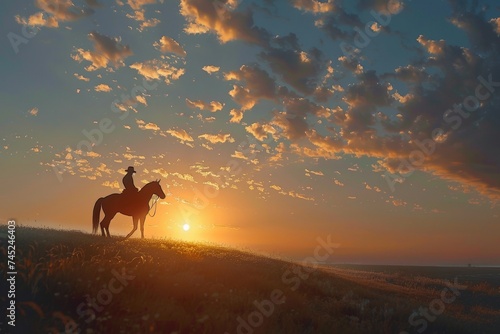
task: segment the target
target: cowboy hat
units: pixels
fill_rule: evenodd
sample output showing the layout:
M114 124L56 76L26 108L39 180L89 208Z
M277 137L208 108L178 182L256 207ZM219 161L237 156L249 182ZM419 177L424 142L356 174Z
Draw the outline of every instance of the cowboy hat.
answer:
M136 173L136 171L135 171L133 166L129 166L127 170L125 171L128 173L133 172L131 173Z

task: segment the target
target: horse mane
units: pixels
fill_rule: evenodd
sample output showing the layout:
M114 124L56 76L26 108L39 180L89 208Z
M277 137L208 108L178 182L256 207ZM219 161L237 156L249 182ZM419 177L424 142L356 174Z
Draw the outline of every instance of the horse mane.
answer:
M142 192L144 189L144 191L148 189L151 186L155 184L153 183L159 183L159 180L155 180L157 181L152 181L148 183L141 188L139 192Z

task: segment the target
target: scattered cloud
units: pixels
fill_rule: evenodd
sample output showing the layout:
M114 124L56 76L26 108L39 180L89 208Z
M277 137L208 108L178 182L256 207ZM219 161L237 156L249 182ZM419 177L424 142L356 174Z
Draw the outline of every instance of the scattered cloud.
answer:
M243 111L251 109L262 99L275 100L278 93L278 88L274 80L266 71L255 65L253 66L242 65L239 70L229 72L224 74L225 80L234 80L243 82L243 85L233 85L233 89L229 93L233 100L241 106L241 110Z
M198 138L201 138L206 140L213 144L219 143L223 143L228 142L232 143L235 141L234 138L231 137L231 134L218 134L214 135L208 134L201 134L203 135L199 135Z
M57 28L61 22L68 22L77 20L90 15L94 13L93 9L89 7L77 7L72 1L66 0L35 0L35 6L42 10L26 18L21 17L17 14L15 17L16 22L23 25L36 26L41 26L51 28Z
M138 119L137 118L136 122L139 128L143 130L161 131L160 127L157 124L149 122L147 124L145 121Z
M85 77L82 75L80 75L76 73L74 73L74 75L77 79L85 82L89 82L90 80L89 78Z
M186 57L187 53L184 49L178 42L171 38L166 36L162 36L161 39L153 44L154 46L155 47L163 53L173 53L181 57Z
M165 61L157 59L154 59L143 62L138 62L131 65L130 64L130 68L137 70L138 73L148 80L163 79L166 84L170 84L174 81L179 79L186 71L182 68L178 68L169 64Z
M231 120L230 118L230 123L240 123L243 117L244 112L240 109L232 109L230 112Z
M237 11L238 2L233 0L224 2L219 1L180 0L180 13L186 19L187 23L184 31L189 34L202 34L210 32L215 33L221 43L237 40L241 40L252 44L263 45L267 45L270 34L266 30L255 25L253 18L253 12L249 9L242 12Z
M207 102L200 100L193 100L193 101L187 98L186 99L186 105L191 108L196 108L201 110L205 110L213 112L216 112L222 110L224 106L224 104L220 102L216 101Z
M108 92L112 91L112 88L106 84L100 84L96 86L95 85L94 90L97 92Z
M187 130L181 129L178 130L174 129L170 129L166 131L166 132L175 138L179 139L182 142L192 142L195 140L185 131Z
M317 0L292 0L292 5L296 8L303 11L307 12L311 12L315 14L323 13L327 13L333 11L335 8L335 4L334 6L333 0L329 0L326 2L321 2Z
M116 68L124 66L123 60L133 54L129 46L121 44L120 38L112 38L98 33L94 31L88 35L89 39L93 42L94 47L94 51L90 51L79 48L76 51L72 56L73 59L79 62L85 60L92 63L84 69L88 71L94 71L101 68L107 68L110 61Z
M120 184L116 181L111 181L113 182L108 181L104 181L102 184L103 186L108 187L114 189L120 189Z
M212 74L218 72L220 69L220 67L212 65L207 65L202 67L203 71L207 72L208 74Z

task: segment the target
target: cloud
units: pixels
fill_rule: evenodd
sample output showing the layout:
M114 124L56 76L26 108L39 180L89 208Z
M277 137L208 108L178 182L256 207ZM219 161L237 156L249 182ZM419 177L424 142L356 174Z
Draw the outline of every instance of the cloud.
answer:
M268 136L270 134L275 134L277 131L272 125L268 124L253 123L252 125L248 126L245 127L245 130L250 133L257 139L260 141L264 141Z
M298 193L294 191L289 191L288 194L291 197L301 199L308 201L314 201L314 198L306 196L306 195L299 193Z
M94 90L97 92L108 92L112 91L112 88L106 84L100 84L96 86L95 85Z
M274 80L267 72L256 65L250 66L244 65L237 71L231 71L224 74L225 80L234 80L243 82L244 86L237 85L233 85L233 89L228 93L238 105L239 103L242 111L249 110L262 99L275 100L278 93L278 88Z
M395 78L402 81L409 83L422 83L428 81L431 77L426 73L425 68L413 66L412 64L406 66L402 66L395 69L394 73L390 73L385 75L385 77L390 78Z
M85 60L92 63L85 69L88 71L94 71L100 68L107 68L109 61L117 68L125 65L124 64L123 60L133 54L128 45L122 45L120 42L120 38L112 38L98 33L94 31L88 35L94 46L94 51L88 51L80 48L76 49L76 53L72 55L73 59L79 62Z
M346 143L345 142L342 137L338 135L329 137L320 135L316 130L311 130L307 132L307 137L312 144L318 149L315 153L317 156L321 156L326 158L335 159L336 156L341 153Z
M347 13L337 2L331 11L323 15L315 21L315 26L317 27L333 40L338 40L347 41L350 45L356 36L356 28L360 29L364 27L365 23L361 21L358 13ZM341 48L346 48L340 44Z
M183 129L178 130L174 129L171 129L166 131L167 133L183 142L187 141L188 142L192 142L195 140Z
M120 189L120 184L116 181L111 181L113 182L107 181L106 181L102 183L103 186L112 188L113 189Z
M80 75L76 73L74 73L74 75L77 79L82 81L89 82L90 80L89 78L85 77L82 75Z
M230 118L230 123L240 123L243 117L244 111L243 111L240 109L232 109L230 112L231 120Z
M400 13L404 8L404 4L403 0L360 0L357 6L361 9L365 9L372 10L383 13L387 13L393 15Z
M343 65L345 68L358 75L363 73L364 68L356 57L350 57L342 56L338 58L338 60L342 66Z
M328 136L316 129L301 116L310 116L315 112L295 112L298 117L293 118L287 110L274 114L272 123L282 128L288 139L299 139L305 136L314 148L294 143L290 146L296 153L306 156L334 159L345 154L378 158L380 166L395 174L393 182L404 182L406 178L401 175L413 170L421 170L449 180L457 181L492 198L500 198L500 178L498 171L500 164L500 153L496 144L500 139L500 133L496 130L500 124L500 114L496 112L500 99L500 66L497 60L500 56L499 39L495 26L483 17L483 13L462 5L461 1L451 1L454 7L450 21L467 33L471 45L478 45L475 49L452 45L444 40L431 40L421 35L416 40L426 53L421 53L421 58L396 68L393 72L379 75L373 71L354 71L355 83L345 87L342 100L348 107L344 109L331 110L331 116L326 118L330 124ZM406 94L401 96L386 80L398 79L398 90ZM311 106L295 110L315 110ZM387 112L388 107L397 113Z
M244 160L248 160L250 159L246 156L240 151L236 151L230 156L232 157Z
M129 152L123 154L123 158L124 158L128 160L144 160L146 159L145 156L135 155Z
M490 20L489 22L493 25L494 29L497 34L500 34L500 16L499 18L495 18Z
M234 0L181 0L180 5L180 13L186 19L188 23L184 31L189 34L200 34L210 32L216 33L221 43L237 40L241 40L252 44L263 45L267 45L269 38L269 33L265 29L257 27L253 19L253 14L250 8L242 12L236 11L238 2Z
M220 69L220 67L215 66L211 65L207 65L202 68L202 69L209 74L212 74L218 72Z
M280 186L276 185L272 185L269 187L277 191L281 191L282 189Z
M30 15L27 19L19 16L20 15L15 16L16 23L33 26L42 26L52 28L58 28L60 22L67 22L76 20L90 15L95 12L89 7L78 7L74 5L73 1L69 0L35 0L35 6L43 11Z
M346 185L340 181L336 179L333 180L334 184L336 184L338 186L343 187Z
M155 4L157 0L128 0L127 3L133 10L133 14L128 14L125 16L141 23L140 25L139 32L146 28L154 27L160 23L160 20L156 18L146 19L145 11L143 6L148 5ZM118 5L123 5L123 3L117 1Z
M15 19L18 24L21 24L27 26L40 26L52 28L56 28L60 25L59 24L58 20L54 17L53 16L47 17L44 12L39 12L32 15L27 18L20 17L19 15L15 16Z
M359 75L359 82L348 87L343 98L344 101L349 107L346 113L345 123L346 131L358 134L364 131L371 131L370 127L374 125L375 121L375 111L377 107L388 107L394 101L390 93L390 86L383 83L373 70Z
M399 199L394 199L389 202L396 207L402 206L406 206L407 204L408 203L404 201Z
M235 141L231 136L230 134L218 134L214 135L208 134L203 134L199 136L198 137L206 140L213 144L219 143L223 143L228 142L232 143Z
M154 43L153 45L163 53L173 53L181 57L186 57L187 53L186 52L183 48L178 42L171 38L163 35L159 41Z
M150 123L145 123L145 121L138 119L137 118L136 122L139 128L143 130L161 131L160 127L157 124L149 122Z
M298 47L297 37L291 33L292 41L285 47L271 47L261 53L260 56L264 61L268 63L273 72L277 74L288 84L299 92L305 94L312 94L316 88L318 83L320 74L326 69L326 62L324 61L322 52L318 48L313 48L307 52Z
M168 177L170 173L166 170L163 168L160 168L152 170L153 173L156 173L160 175L161 177L166 178Z
M444 51L445 46L446 48L446 43L444 40L436 41L426 39L423 35L420 35L417 39L417 40L426 50L428 52L431 54L442 54Z
M315 103L306 98L301 98L295 97L291 98L284 98L282 103L285 108L284 112L276 112L270 124L274 125L283 130L283 135L288 139L294 140L305 136L310 127L307 121L307 116L328 117L332 112L328 109Z
M321 171L315 171L307 169L305 169L306 176L310 176L311 174L313 175L320 176L324 176L324 173Z
M449 0L453 12L450 21L453 24L464 31L468 36L471 47L477 49L482 52L495 50L495 52L500 52L500 37L498 33L498 19L488 20L485 17L486 10L477 2L473 2L469 8L466 2L457 0Z
M292 5L296 8L303 11L315 13L313 14L326 13L333 11L335 7L333 0L329 0L326 2L322 2L315 0L292 0Z
M146 98L142 95L137 95L121 101L115 100L118 102L113 102L113 108L115 108L123 112L125 112L131 109L135 112L138 112L135 108L139 102L140 103L147 107L147 102Z
M139 62L130 65L130 68L137 70L140 75L149 80L163 79L167 85L171 83L171 82L179 79L186 71L182 68L177 68L171 65L164 61L157 59L152 59L141 63Z
M142 7L146 5L155 4L156 2L156 0L127 0L127 4L133 9L135 10L139 10L143 8Z
M200 100L195 100L193 101L187 98L186 99L186 105L191 108L196 108L202 110L207 110L212 112L216 112L222 110L224 106L224 104L220 102L216 101L207 102Z

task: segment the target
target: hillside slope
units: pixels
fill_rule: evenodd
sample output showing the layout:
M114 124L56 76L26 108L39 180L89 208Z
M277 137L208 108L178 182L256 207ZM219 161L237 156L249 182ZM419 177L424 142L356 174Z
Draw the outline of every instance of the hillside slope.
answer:
M309 333L399 333L404 330L412 333L423 328L423 323L411 326L408 319L412 312L438 298L446 284L435 280L398 283L378 280L373 285L367 284L371 278L353 279L339 268L331 271L303 267L289 262L258 256L233 249L167 240L133 240L108 239L78 232L18 227L16 237L16 331L2 319L0 325L2 332L43 333ZM463 292L463 295L489 297L491 306L480 306L480 298L476 308L461 303L460 298L446 306L444 312L426 324L425 333L494 333L499 325L500 312L498 291L488 286ZM6 260L0 263L3 283L7 278ZM1 248L2 258L6 258L6 245L3 239ZM7 292L3 290L0 299L5 306Z

